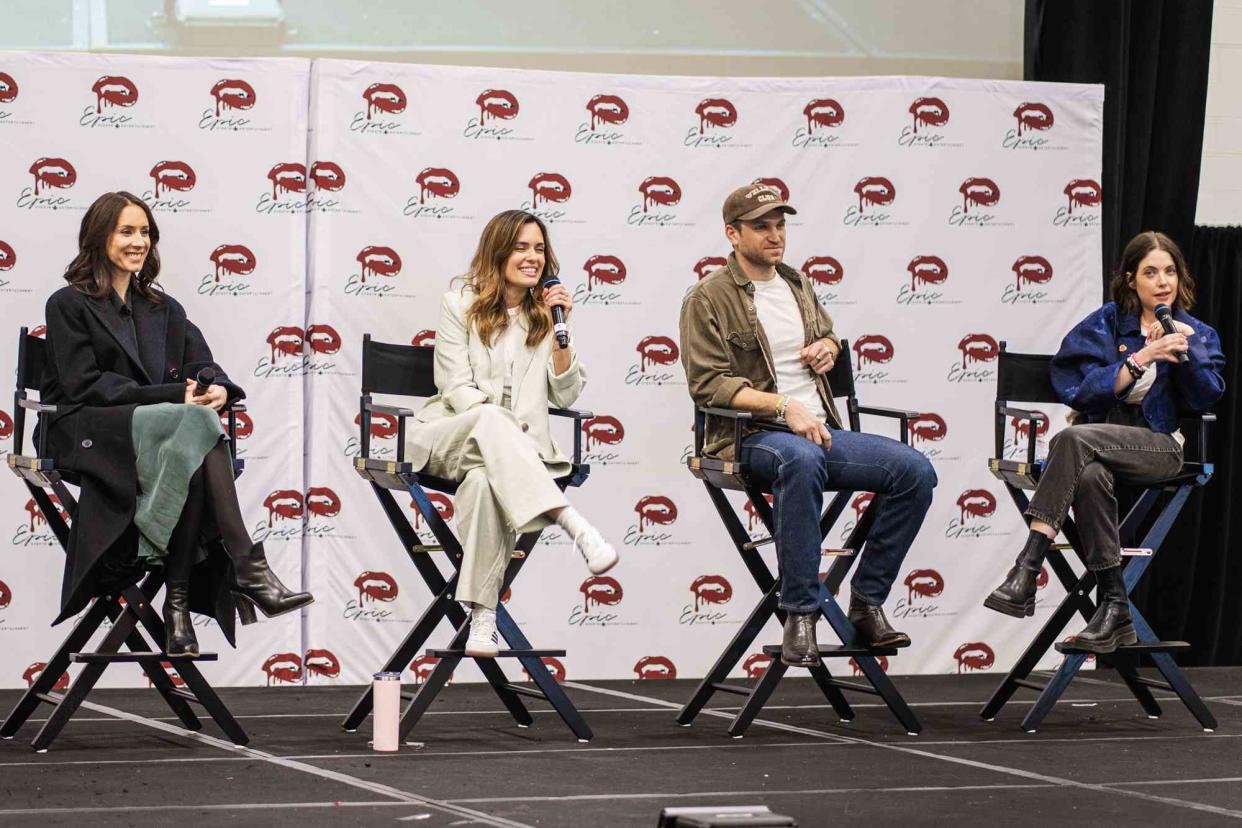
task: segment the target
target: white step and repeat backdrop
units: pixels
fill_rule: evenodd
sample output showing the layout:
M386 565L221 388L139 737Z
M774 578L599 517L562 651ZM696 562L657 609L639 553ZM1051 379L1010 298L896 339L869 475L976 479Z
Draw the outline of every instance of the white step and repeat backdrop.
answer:
M936 499L886 607L916 643L888 666L895 673L1003 672L1060 598L1055 583L1042 590L1035 619L1020 622L983 610L981 600L1006 569L1022 539L1022 522L989 472L997 341L1007 339L1015 350L1045 351L1097 303L1102 90L1098 87L919 78L763 79L660 78L320 61L309 64L283 61L186 61L13 55L0 62L0 193L0 241L0 287L11 324L35 324L70 255L81 208L101 190L128 187L151 199L164 230L165 282L205 330L224 366L250 390L254 423L241 490L246 510L283 575L302 581L318 598L302 619L245 628L240 652L225 654L209 675L224 684L357 683L379 667L430 598L365 483L353 475L361 335L402 343L433 341L440 295L467 265L485 220L502 209L524 206L547 220L564 281L575 297L576 345L591 377L579 405L598 415L584 429L593 476L571 499L622 551L622 563L606 576L591 579L563 536L549 530L506 603L536 645L569 649L558 671L574 679L702 676L759 597L703 491L681 465L691 445L691 413L676 341L681 296L728 252L718 212L728 190L758 178L778 180L800 212L789 221L788 262L806 272L853 348L863 402L921 410L914 437L941 477ZM14 478L0 483L10 549L0 560L0 685L23 685L22 673L53 648L63 632L46 628L58 597L59 556ZM182 161L198 174L193 189L155 193L151 170L160 161ZM81 182L29 172L43 158L72 160ZM373 454L395 454L391 431L376 423ZM0 341L0 370L9 372L15 353ZM130 119L111 129L88 126L95 119ZM553 429L564 447L573 439L567 422ZM415 682L427 666L417 659L406 678ZM1010 452L1026 436L1008 426ZM751 675L763 668L762 656L743 662ZM756 644L779 640L774 623ZM455 680L479 677L464 664ZM890 422L865 425L895 435Z

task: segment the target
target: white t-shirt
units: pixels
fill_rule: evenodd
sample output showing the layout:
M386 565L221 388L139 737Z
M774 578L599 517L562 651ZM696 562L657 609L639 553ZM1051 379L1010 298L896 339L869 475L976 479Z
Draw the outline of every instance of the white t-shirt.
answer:
M513 368L517 355L525 346L526 331L518 316L519 308L507 308L509 318L508 325L500 337L499 348L504 369L503 402L508 407L511 402L514 383Z
M800 362L799 353L804 346L805 332L798 305L791 288L783 277L777 275L766 281L753 281L756 312L771 349L776 375L778 393L789 396L803 403L813 416L826 420L828 415L820 398L812 369Z

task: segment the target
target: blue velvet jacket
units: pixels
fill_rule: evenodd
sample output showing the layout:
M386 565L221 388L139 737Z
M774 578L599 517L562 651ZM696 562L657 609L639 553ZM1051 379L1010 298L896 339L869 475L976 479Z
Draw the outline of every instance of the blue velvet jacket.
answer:
M1129 385L1118 396L1113 390L1118 371L1125 371L1124 360L1145 345L1138 315L1121 313L1115 303L1109 302L1085 318L1065 336L1051 366L1052 383L1063 403L1080 413L1079 423L1102 423L1111 409L1122 402L1129 391ZM1178 308L1173 310L1173 318L1192 327L1196 335L1189 337L1189 361L1185 364L1155 362L1156 379L1141 403L1142 413L1153 431L1170 434L1177 429L1179 414L1197 414L1209 411L1224 392L1223 368L1224 360L1216 330Z

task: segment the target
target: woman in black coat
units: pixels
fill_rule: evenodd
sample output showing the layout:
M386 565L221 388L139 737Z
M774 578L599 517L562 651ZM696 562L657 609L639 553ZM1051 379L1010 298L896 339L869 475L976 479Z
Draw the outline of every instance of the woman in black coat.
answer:
M270 617L297 609L313 600L309 594L290 592L268 568L262 544L252 544L238 505L232 465L218 411L244 394L214 362L208 344L179 303L157 286L159 229L147 205L128 192L106 193L91 204L80 225L78 254L64 273L68 285L50 296L46 308L48 362L40 400L58 408L47 420L49 448L58 465L80 480L79 508L71 527L59 622L79 612L93 597L132 582L145 568L164 566L168 585L164 611L169 656L198 653L189 610L214 615L229 641L233 642L235 596L249 601ZM207 387L204 394L194 394L200 371Z

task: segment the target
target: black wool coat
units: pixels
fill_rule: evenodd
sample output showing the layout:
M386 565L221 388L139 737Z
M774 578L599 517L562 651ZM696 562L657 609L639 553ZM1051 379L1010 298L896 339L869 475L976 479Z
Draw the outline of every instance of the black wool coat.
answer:
M193 378L208 365L216 371L215 383L227 388L230 403L245 396L216 363L200 330L188 318L182 305L165 293L154 303L131 287L129 292L137 338L137 351L129 343L128 324L109 298L96 299L68 285L50 296L45 311L48 358L40 396L43 403L58 406L56 414L42 416L39 428L48 428L48 452L69 479L80 484L78 511L72 523L62 589L61 612L54 625L78 613L109 584L109 573L136 560L137 533L133 526L138 485L131 426L133 411L138 405L184 402L185 378ZM229 565L221 545L213 542L200 551L191 582L191 609L215 617L232 643L235 609L227 584Z

